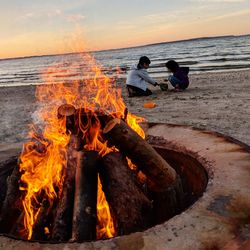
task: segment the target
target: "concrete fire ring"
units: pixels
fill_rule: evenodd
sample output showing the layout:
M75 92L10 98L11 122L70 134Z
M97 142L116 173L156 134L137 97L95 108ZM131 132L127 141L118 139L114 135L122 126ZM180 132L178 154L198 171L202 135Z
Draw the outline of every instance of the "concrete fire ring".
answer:
M164 223L151 228L143 232L139 232L129 235L101 241L81 243L67 243L53 244L23 241L14 239L4 236L0 236L0 249L44 249L48 250L53 249L79 249L83 250L100 249L104 250L109 249L135 250L144 249L151 250L160 249L191 249L239 249L243 250L250 249L250 147L232 138L214 132L201 130L186 126L163 124L147 124L146 134L150 136L158 137L165 141L165 144L168 149L184 153L194 158L202 164L208 175L208 184L205 191L200 199L195 202L192 206ZM0 156L4 154L4 149L0 150ZM13 148L8 150L12 152L17 152Z

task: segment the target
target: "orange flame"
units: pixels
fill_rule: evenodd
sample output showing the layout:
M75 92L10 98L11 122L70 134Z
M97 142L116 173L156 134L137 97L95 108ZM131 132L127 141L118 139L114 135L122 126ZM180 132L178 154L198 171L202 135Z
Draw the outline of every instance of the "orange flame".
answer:
M36 93L40 109L37 113L41 124L34 126L31 133L32 140L25 144L21 157L20 171L23 173L21 179L21 189L24 195L23 204L25 214L24 219L24 223L28 239L32 239L33 228L36 222L38 213L41 207L42 199L48 199L51 208L55 199L59 196L62 189L64 178L63 172L67 163L67 156L66 151L69 141L70 135L66 133L66 121L57 119L57 108L63 104L70 104L79 109L83 109L91 111L102 110L115 117L124 117L124 111L126 107L122 97L121 90L114 85L114 80L108 77L101 72L100 67L93 58L88 54L82 54L76 63L67 64L67 70L60 70L55 67L49 68L44 72L43 76L45 84L37 87ZM110 214L109 207L104 194L99 179L98 184L98 220L97 231L98 239L103 238L109 238L115 236L115 231L112 218ZM90 134L88 143L85 146L86 149L95 150L102 156L117 149L107 147L106 141L101 136L100 125L98 122L94 124L78 124L84 135ZM135 116L128 112L126 118L128 125L144 138L144 133L138 123L144 119ZM76 80L55 84L55 81L61 73L73 76L77 68L79 75L85 80ZM79 62L84 62L89 67L87 76L81 69ZM49 227L44 230L49 234Z

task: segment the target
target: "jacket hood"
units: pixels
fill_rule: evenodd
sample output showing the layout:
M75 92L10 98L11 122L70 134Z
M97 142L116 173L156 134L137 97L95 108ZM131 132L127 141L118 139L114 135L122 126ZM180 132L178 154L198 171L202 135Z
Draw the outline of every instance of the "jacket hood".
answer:
M137 70L138 68L137 69L137 64L135 64L131 66L131 70Z

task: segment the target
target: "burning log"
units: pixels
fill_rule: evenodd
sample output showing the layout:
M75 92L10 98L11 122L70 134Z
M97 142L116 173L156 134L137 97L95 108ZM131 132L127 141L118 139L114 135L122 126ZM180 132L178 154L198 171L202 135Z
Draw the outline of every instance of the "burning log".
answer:
M74 202L75 182L75 178L76 154L77 152L71 148L70 147L68 154L68 160L65 172L65 178L63 186L63 190L56 210L56 214L54 219L54 223L52 231L52 237L51 237L53 241L67 241L71 238L72 224L73 210Z
M104 127L109 119L111 119L108 114L104 111L100 109L94 112L90 110L82 108L78 109L77 109L72 105L68 104L64 104L59 107L57 112L58 114L57 115L58 119L66 118L66 128L71 131L75 128L78 130L80 126L86 127L85 126L87 125L92 126L98 122L100 123L102 127ZM73 132L77 132L79 131L75 131Z
M68 104L64 104L59 107L57 113L58 119L66 119L66 129L75 135L76 142L77 146L77 150L81 150L85 144L91 144L94 137L93 135L98 129L103 128L106 124L112 117L108 115L105 111L99 109L93 112L92 110L87 109L83 108L77 109L73 106Z
M21 193L19 189L19 182L21 175L20 171L18 166L16 166L13 171L11 175L8 177L7 182L7 192L1 209L0 220L0 232L2 232L6 233L10 231L13 225L20 215L22 210L21 205Z
M79 138L82 149L85 145L92 144L95 137L96 132L100 129L101 125L100 120L102 117L101 118L101 114L99 118L98 114L93 112L89 110L81 109L77 109L75 120L75 125L76 123L75 130L75 134L77 134L77 138Z
M106 123L111 119L109 115L103 110L99 109L94 111L86 109L78 109L77 112L78 115L78 119L81 119L75 124L81 124L82 127L86 127L90 128L92 127L96 127L97 123L100 127L102 127L106 126Z
M75 121L74 116L76 112L76 110L74 106L69 104L64 104L59 107L57 111L57 115L58 119L66 119L66 129L72 131L74 128Z
M105 193L108 202L110 206L112 215L115 222L115 226L117 230L119 235L128 234L132 232L139 231L147 227L149 223L151 207L151 203L135 183L135 178L129 168L126 160L121 153L117 152L113 152L108 154L102 158L102 163L101 167L99 171L103 189Z
M96 224L97 208L96 210L97 202L97 171L98 157L98 153L94 151L87 151L83 152L78 152L76 172L75 187L75 193L74 206L73 217L72 236L72 240L76 241L95 240L96 238Z
M104 129L103 133L108 142L114 145L122 152L131 159L133 163L139 167L146 175L151 182L151 188L156 191L161 191L165 190L176 182L176 173L174 169L154 150L154 148L143 139L123 121L120 119L115 118L109 122Z
M44 198L39 209L36 221L34 225L33 226L32 240L46 240L47 238L45 228L48 226L49 222L48 218L51 211L51 206L48 200Z

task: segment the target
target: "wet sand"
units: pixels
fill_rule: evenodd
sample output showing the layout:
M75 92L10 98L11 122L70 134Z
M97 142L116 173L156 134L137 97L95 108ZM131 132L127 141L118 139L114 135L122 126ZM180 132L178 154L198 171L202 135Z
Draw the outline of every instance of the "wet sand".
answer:
M128 98L127 96L124 79L120 79L117 85L122 87L124 99L130 112L145 118L150 122L155 122L190 125L194 127L215 131L228 135L249 145L250 145L250 69L245 71L218 73L208 73L194 74L190 76L191 83L189 88L185 91L181 92L173 92L170 85L169 90L164 92L157 87L152 87L153 95L148 97L138 97ZM23 141L27 138L28 126L32 121L32 115L36 109L35 86L24 86L20 87L0 87L0 106L2 115L0 121L0 147L10 143ZM143 107L144 102L150 102L158 104L155 108L149 109ZM163 80L157 79L159 83Z

